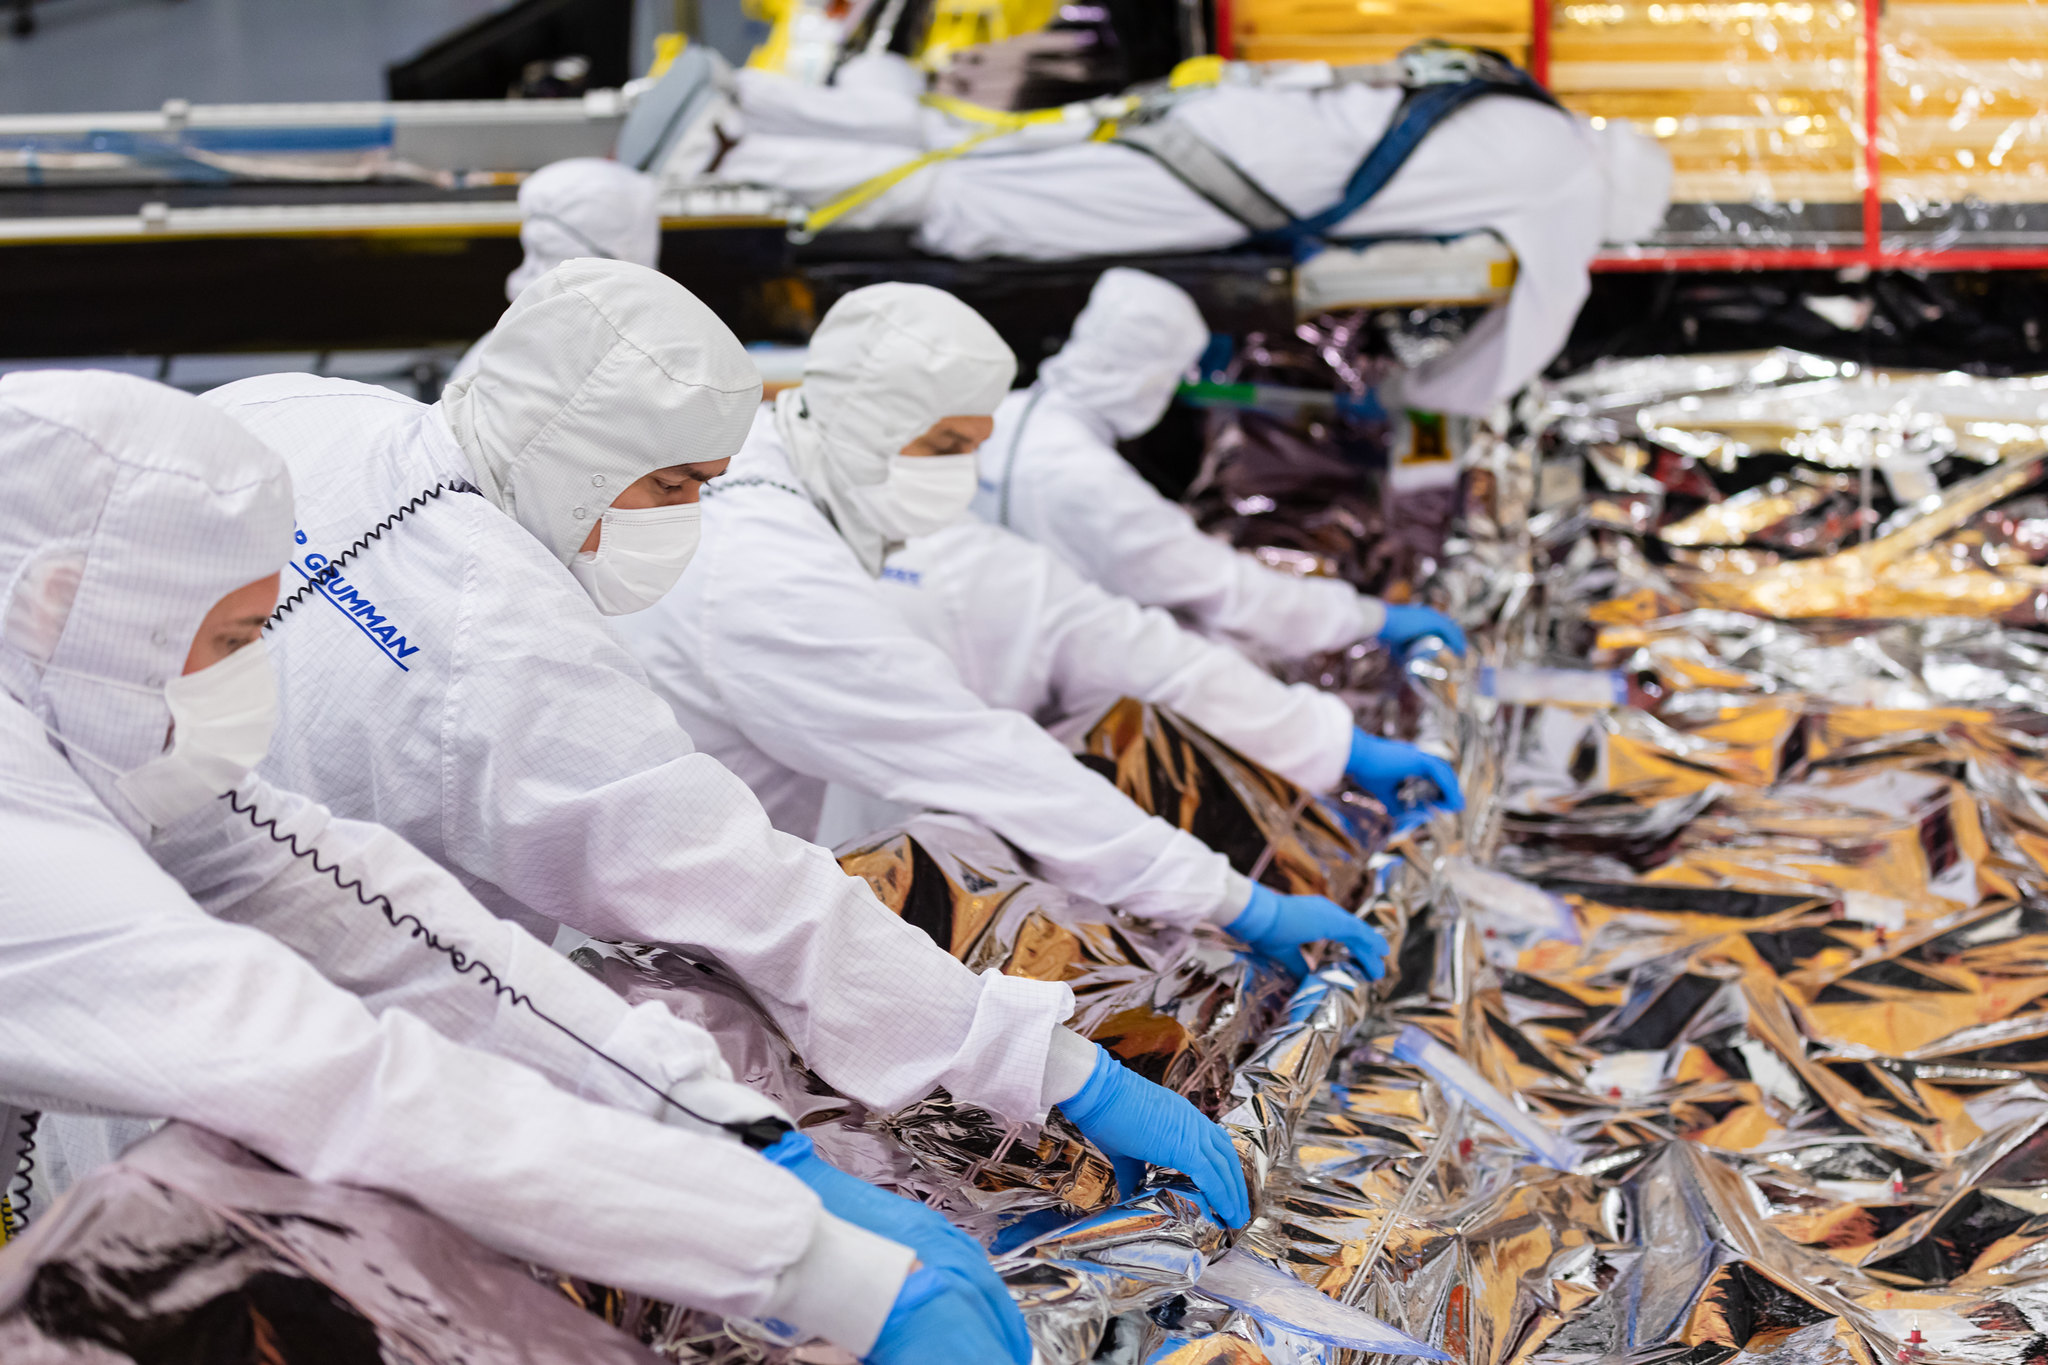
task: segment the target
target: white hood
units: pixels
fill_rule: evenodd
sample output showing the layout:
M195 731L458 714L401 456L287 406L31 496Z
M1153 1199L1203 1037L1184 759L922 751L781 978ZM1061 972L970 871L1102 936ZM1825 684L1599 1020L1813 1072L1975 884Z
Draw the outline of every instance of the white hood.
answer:
M506 279L506 295L509 301L556 266L574 258L608 258L652 268L658 264L661 231L657 185L653 178L617 162L595 158L573 158L544 166L525 179L518 192L524 260Z
M1643 241L1661 227L1669 209L1674 172L1670 155L1661 143L1643 133L1627 120L1616 118L1591 128L1607 193L1602 220L1603 241L1620 245Z
M170 720L163 684L180 674L199 624L221 596L282 569L291 545L294 501L283 461L229 416L184 393L139 378L94 371L37 371L0 377L0 592L0 684L70 747L71 765L131 831L146 839L150 824L114 788L114 772L133 770L162 753Z
M653 270L622 262L580 258L557 267L520 295L482 346L475 372L448 385L439 404L483 494L540 540L566 566L572 562L597 519L625 487L660 467L727 459L741 447L760 399L760 375L739 342L710 310L680 285Z
M889 282L856 290L839 299L820 322L811 339L801 385L778 396L775 421L799 477L871 573L877 573L892 541L869 515L863 493L887 479L891 458L943 417L992 415L1015 377L1015 356L984 318L952 295L928 286Z
M1196 304L1182 289L1155 275L1118 266L1101 274L1064 347L1041 367L1040 382L1051 391L1106 423L1117 439L1135 437L1151 429L1163 417L1185 372L1201 355L1211 335Z

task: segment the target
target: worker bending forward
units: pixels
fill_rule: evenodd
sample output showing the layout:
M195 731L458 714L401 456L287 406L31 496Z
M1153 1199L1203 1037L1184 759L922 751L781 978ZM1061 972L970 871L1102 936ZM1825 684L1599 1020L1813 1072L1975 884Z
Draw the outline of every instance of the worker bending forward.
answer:
M774 1106L734 1083L710 1036L654 1007L634 1008L474 902L446 875L389 832L341 819L250 774L276 721L275 686L261 635L292 540L291 481L277 456L225 416L178 392L128 376L40 371L0 378L0 794L0 1106L179 1118L209 1128L308 1179L356 1184L403 1196L507 1254L722 1315L778 1319L878 1362L1027 1361L1021 1321L978 1250L913 1203L828 1171Z
M1010 394L997 410L992 435L980 448L980 483L972 508L978 516L1044 545L1081 576L1142 605L1162 607L1196 632L1232 642L1261 660L1289 660L1374 638L1397 650L1432 635L1462 654L1464 635L1451 620L1427 608L1383 603L1337 579L1286 574L1200 530L1185 509L1167 499L1123 459L1115 443L1148 433L1165 416L1180 383L1208 343L1209 331L1191 297L1158 276L1118 266L1102 273L1063 348L1042 366L1035 385Z
M825 315L812 340L803 382L756 418L745 448L706 500L704 547L676 590L653 609L617 623L660 691L705 749L748 781L782 829L814 833L828 780L886 800L966 814L1004 836L1066 889L1167 924L1215 923L1300 970L1301 944L1341 940L1377 975L1386 946L1377 934L1327 900L1258 888L1192 836L1148 814L1075 758L1032 717L1058 701L1068 713L1130 694L1173 707L1241 751L1320 792L1340 783L1350 762L1395 808L1402 780L1422 776L1454 807L1457 783L1447 765L1408 746L1356 734L1342 702L1307 687L1285 687L1237 654L1085 584L1031 542L970 521L959 533L1003 580L980 596L982 652L957 659L933 643L883 585L912 583L929 568L919 543L892 560L902 542L963 522L976 482L975 452L1014 374L1014 356L981 317L951 295L923 286L888 283L850 292Z
M1009 1120L1039 1122L1053 1104L1110 1155L1153 1162L1190 1175L1228 1222L1248 1216L1243 1168L1222 1128L1061 1025L1075 1007L1067 985L971 971L885 907L825 850L775 830L747 786L694 744L603 620L650 605L672 586L698 544L698 491L740 445L759 403L760 377L730 332L682 286L638 265L585 258L561 265L524 290L482 348L477 369L431 407L371 386L294 374L242 381L207 396L282 453L296 482L299 600L273 632L285 726L264 771L348 814L390 825L459 877L492 910L550 934L561 924L604 939L671 944L723 966L753 994L805 1063L841 1092L885 1113L944 1089ZM770 593L783 568L763 562L756 579Z

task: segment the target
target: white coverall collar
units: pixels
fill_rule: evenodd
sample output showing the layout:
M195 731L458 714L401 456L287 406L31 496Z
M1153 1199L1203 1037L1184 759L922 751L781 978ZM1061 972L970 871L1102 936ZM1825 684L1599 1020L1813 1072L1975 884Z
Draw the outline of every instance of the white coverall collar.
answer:
M437 406L468 461L470 475L485 497L531 532L566 567L579 552L592 527L623 489L657 468L726 459L743 443L760 398L760 375L740 343L707 307L677 283L649 269L619 261L580 259L559 266L521 294L482 347L476 371L450 384Z
M132 834L147 840L150 823L114 788L116 774L137 768L162 753L171 719L163 684L179 675L201 620L226 593L282 569L290 546L293 522L291 485L283 462L248 430L202 401L140 378L95 371L37 371L0 377L0 576L0 684L73 751L70 765Z

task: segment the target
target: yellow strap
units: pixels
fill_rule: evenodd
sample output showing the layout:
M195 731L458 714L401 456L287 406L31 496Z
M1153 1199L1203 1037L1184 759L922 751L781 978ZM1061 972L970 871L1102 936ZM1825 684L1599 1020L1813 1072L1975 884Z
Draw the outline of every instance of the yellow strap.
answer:
M929 94L921 98L925 105L966 123L977 124L988 129L951 146L930 152L867 180L818 206L807 215L802 232L811 237L843 216L867 204L922 169L959 156L984 143L1031 126L1063 121L1067 118L1066 107L1020 112L997 110L941 94ZM1114 136L1117 125L1114 120L1103 120L1091 136L1100 142ZM1138 106L1134 97L1120 103L1124 113Z
M1019 112L994 109L942 94L927 94L920 99L925 105L964 122L999 128L1005 131L1013 131L1028 126L1062 121L1066 115L1063 107Z
M932 151L871 178L818 206L807 215L803 229L806 235L814 235L848 213L874 200L916 172L934 164L957 157L974 147L1014 130L1002 127L967 139L952 146Z
M689 39L686 33L666 33L655 34L653 60L645 76L650 79L657 79L664 75L687 47Z

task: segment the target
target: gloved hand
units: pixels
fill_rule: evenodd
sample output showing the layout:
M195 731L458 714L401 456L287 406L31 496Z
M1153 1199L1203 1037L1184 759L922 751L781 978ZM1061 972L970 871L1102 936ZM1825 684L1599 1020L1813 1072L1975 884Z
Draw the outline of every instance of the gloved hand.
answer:
M996 1365L1016 1358L991 1330L977 1294L960 1279L956 1271L920 1265L906 1279L877 1339L863 1359L871 1365Z
M1345 772L1347 777L1382 803L1394 817L1397 830L1422 822L1433 810L1459 811L1465 808L1454 769L1443 760L1404 743L1373 736L1355 729ZM1436 794L1432 799L1414 801L1403 799L1402 788L1414 778L1435 786Z
M1009 1291L991 1265L986 1250L935 1211L918 1202L889 1192L839 1170L817 1155L810 1137L791 1131L761 1154L788 1170L818 1195L828 1212L841 1219L914 1250L925 1266L949 1272L962 1290L978 1299L987 1330L1002 1344L1005 1358L1019 1365L1029 1365L1033 1353L1023 1317Z
M1376 637L1391 649L1398 650L1426 636L1440 637L1446 646L1461 658L1467 653L1467 643L1460 627L1443 614L1425 607L1404 605L1385 604L1385 621Z
M1224 1130L1182 1097L1135 1074L1099 1046L1095 1066L1081 1090L1058 1105L1069 1120L1116 1164L1120 1186L1128 1195L1135 1181L1135 1162L1143 1161L1180 1171L1191 1178L1216 1215L1232 1228L1243 1226L1249 1215L1249 1198L1241 1161Z
M1255 882L1250 903L1225 929L1264 955L1278 961L1299 980L1306 978L1309 969L1299 949L1302 944L1332 940L1346 946L1361 969L1374 981L1384 976L1388 944L1380 933L1323 896L1282 894Z

